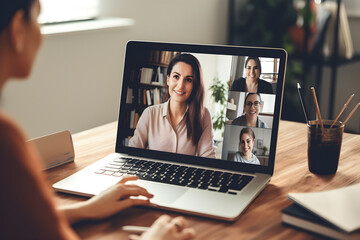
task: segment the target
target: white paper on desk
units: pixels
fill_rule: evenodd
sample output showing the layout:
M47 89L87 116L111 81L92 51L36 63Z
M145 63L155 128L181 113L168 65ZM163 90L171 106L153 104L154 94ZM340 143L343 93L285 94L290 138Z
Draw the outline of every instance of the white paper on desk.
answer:
M327 191L307 193L289 193L288 198L307 209L349 233L358 229L360 229L360 184L355 184L350 186L333 190Z

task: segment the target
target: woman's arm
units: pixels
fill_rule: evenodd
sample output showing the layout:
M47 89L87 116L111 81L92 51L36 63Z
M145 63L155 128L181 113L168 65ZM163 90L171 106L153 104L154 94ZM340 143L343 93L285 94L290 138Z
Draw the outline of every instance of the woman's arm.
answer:
M2 239L79 239L69 225L64 216L57 211L53 199L53 195L48 186L40 166L39 156L30 144L25 143L25 138L15 125L2 117L0 112L0 151L2 156L0 163L0 216L1 220L0 229L0 234Z
M100 219L108 217L129 207L139 205L147 205L150 203L149 200L136 199L129 198L135 196L144 196L151 199L153 195L147 192L147 190L141 187L134 185L125 185L126 182L135 180L139 179L135 176L126 176L118 183L114 185L106 190L95 196L86 201L60 207L59 210L63 211L64 214L71 224L73 223L88 219Z

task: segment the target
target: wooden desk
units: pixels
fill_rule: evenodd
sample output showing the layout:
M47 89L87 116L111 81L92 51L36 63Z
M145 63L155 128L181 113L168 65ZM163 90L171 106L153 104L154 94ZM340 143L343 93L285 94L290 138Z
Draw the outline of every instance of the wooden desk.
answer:
M292 202L285 196L290 192L306 192L326 190L347 186L356 183L360 183L360 135L344 134L340 163L336 174L329 176L318 176L308 172L307 159L307 130L305 124L281 121L280 126L274 176L270 183L260 195L236 222L230 223L193 216L187 215L189 225L197 230L197 239L267 239L271 238L280 239L321 239L302 231L297 230L282 225L280 211ZM47 172L49 181L52 184L72 174L93 162L113 152L115 148L116 131L117 125L115 122L73 135L76 157L75 163L71 163ZM105 220L80 223L74 226L77 233L84 239L127 239L128 233L121 231L120 227L124 225L136 225L149 226L156 218L165 213L175 216L179 214L146 208L131 208ZM84 198L63 194L57 194L56 200L60 204L83 201Z

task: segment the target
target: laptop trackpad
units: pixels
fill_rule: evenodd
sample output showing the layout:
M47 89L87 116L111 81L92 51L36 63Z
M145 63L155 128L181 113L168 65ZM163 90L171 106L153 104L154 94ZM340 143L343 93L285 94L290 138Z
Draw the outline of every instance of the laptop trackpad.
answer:
M189 189L186 189L175 186L153 182L139 180L133 183L135 183L135 184L145 188L150 193L154 195L154 196L150 201L155 204L162 205L168 205L173 203Z

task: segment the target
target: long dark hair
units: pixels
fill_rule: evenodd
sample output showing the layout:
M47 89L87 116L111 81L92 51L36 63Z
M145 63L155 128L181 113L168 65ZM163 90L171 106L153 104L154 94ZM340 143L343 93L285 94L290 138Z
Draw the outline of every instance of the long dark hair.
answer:
M193 70L193 88L189 98L187 99L187 103L189 107L186 115L187 137L189 139L191 139L194 145L197 145L201 136L203 129L201 122L203 116L204 110L203 106L204 98L204 86L202 74L201 66L197 58L190 54L179 54L173 58L168 67L167 71L167 75L170 77L171 72L174 65L179 62L183 62L190 65Z
M261 66L260 59L257 57L250 56L246 59L245 64L245 70L247 65L249 61L250 60L254 60L256 64L257 68L258 66L259 72L259 76L260 76L262 71L261 70Z
M0 0L0 33L8 26L16 12L19 10L23 10L25 18L27 21L30 17L30 10L32 5L35 0Z

